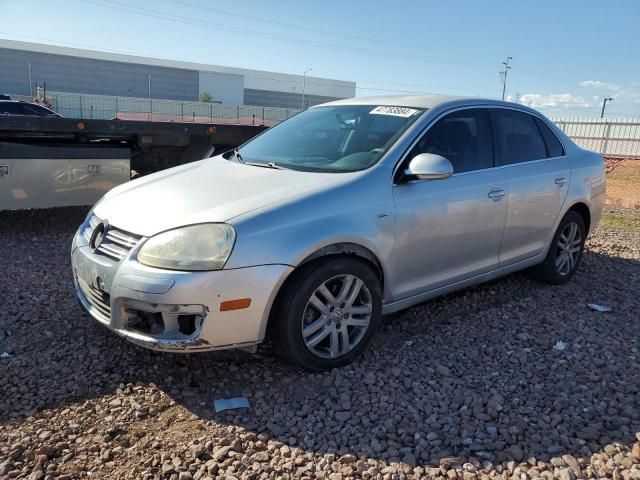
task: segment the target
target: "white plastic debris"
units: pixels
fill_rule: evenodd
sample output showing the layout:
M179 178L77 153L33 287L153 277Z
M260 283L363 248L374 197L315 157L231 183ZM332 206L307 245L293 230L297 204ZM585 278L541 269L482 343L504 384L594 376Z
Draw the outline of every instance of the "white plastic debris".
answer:
M588 308L593 311L602 312L611 312L613 308L606 306L602 305L593 303L587 305Z
M566 342L560 340L558 341L557 341L553 347L553 349L560 351L561 351L565 350L567 345Z
M229 399L222 399L214 400L214 408L216 413L218 413L227 410L245 408L250 408L249 400L245 397L236 397Z
M406 346L412 346L414 342L410 340L404 342Z
M5 351L0 354L0 358L9 358L13 356L11 353Z

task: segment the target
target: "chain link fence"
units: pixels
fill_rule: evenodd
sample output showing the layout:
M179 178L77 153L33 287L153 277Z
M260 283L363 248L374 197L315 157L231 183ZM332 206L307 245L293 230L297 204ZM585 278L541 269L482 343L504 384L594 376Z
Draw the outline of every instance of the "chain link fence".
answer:
M65 117L71 118L94 119L110 119L156 121L253 125L261 125L272 126L297 113L298 109L279 108L252 106L229 106L213 102L206 102L171 100L67 93L61 92L47 92L46 98L52 109ZM28 101L34 101L31 97L16 95L10 95L14 99Z

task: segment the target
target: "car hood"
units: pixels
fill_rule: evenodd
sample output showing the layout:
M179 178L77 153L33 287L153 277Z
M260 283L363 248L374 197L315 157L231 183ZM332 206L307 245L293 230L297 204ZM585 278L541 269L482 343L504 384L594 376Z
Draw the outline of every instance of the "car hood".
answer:
M214 157L155 173L116 187L106 194L94 208L94 214L120 229L143 236L150 236L162 231L186 225L210 222L225 222L244 213L295 197L309 194L347 181L355 174L315 173L276 169L246 165L226 160L221 157Z

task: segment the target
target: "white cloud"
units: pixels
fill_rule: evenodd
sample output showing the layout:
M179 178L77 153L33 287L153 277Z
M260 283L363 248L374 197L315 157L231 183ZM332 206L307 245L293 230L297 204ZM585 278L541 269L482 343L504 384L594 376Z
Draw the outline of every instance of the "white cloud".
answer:
M595 89L604 90L612 92L617 92L622 88L618 85L614 84L597 80L586 80L579 83L579 85L586 88L590 88Z
M519 97L518 102L533 108L559 108L564 109L587 108L593 107L595 104L587 100L583 97L570 94L571 93L553 94L546 95L542 94L530 93ZM511 95L507 98L510 102L516 100L515 96Z

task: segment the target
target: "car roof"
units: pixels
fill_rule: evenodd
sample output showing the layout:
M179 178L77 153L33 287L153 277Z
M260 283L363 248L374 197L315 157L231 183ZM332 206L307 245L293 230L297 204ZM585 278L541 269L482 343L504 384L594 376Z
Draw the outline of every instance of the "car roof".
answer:
M362 97L338 100L322 104L322 106L331 105L362 105L399 106L417 108L431 109L445 105L449 106L476 105L492 105L514 107L522 110L531 111L528 107L518 104L493 99L474 97L455 96L435 94L428 95L402 95L384 96Z

